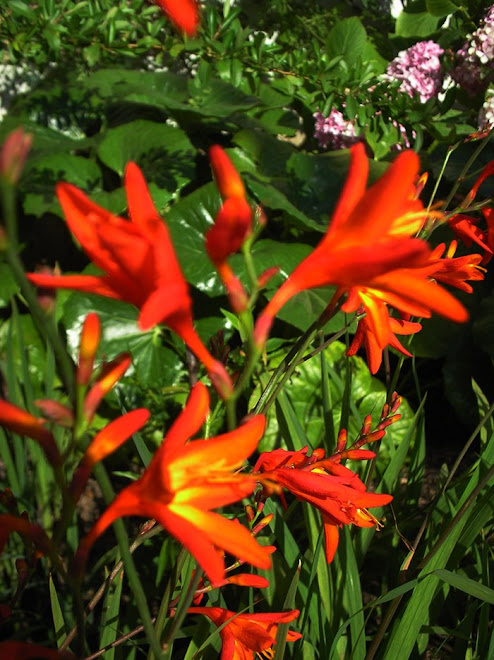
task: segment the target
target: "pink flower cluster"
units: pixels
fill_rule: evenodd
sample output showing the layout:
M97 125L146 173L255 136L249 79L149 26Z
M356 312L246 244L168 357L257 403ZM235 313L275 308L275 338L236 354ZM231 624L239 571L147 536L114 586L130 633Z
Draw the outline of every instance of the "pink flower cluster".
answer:
M324 117L322 113L318 111L313 114L315 121L315 129L314 136L317 140L320 147L336 150L347 148L360 140L356 133L354 124L350 121L345 119L342 113L336 109L332 109L328 117Z
M451 71L451 77L472 96L484 90L494 73L494 4L488 10L481 25L473 34L468 36L466 44L456 53L458 65Z
M418 94L422 103L437 96L442 87L443 75L440 58L444 50L432 40L417 43L408 49L399 52L398 56L391 61L384 76L387 80L392 81L396 80L401 81L400 90L412 97Z
M478 118L478 122L479 132L488 131L494 129L494 87L492 87L487 90L484 103L482 107L479 112Z

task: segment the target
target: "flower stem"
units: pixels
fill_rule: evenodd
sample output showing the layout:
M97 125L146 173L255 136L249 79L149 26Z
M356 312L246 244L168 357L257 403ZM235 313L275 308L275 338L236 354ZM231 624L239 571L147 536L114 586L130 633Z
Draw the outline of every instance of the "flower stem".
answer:
M163 657L162 650L156 634L147 603L146 596L135 566L129 546L129 539L124 525L122 519L117 519L113 524L114 529L128 581L136 601L136 605L142 620L143 627L152 651L157 660ZM97 463L93 469L94 473L101 488L104 497L108 504L114 499L114 493L112 485L107 472L102 463Z

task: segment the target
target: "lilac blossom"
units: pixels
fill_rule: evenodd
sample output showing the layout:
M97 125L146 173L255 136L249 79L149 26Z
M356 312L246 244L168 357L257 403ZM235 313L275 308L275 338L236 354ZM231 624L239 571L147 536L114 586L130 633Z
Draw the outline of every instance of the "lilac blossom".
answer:
M356 134L355 127L353 123L345 118L341 112L333 108L327 118L319 111L313 114L315 121L315 129L314 136L317 140L320 147L333 150L347 148L360 140Z
M478 119L478 127L481 132L492 130L494 129L494 85L487 90L487 91L484 103L482 107L479 112Z
M421 101L424 102L437 96L442 87L443 75L440 58L444 50L432 40L417 43L408 49L400 52L390 63L384 76L388 80L392 81L396 80L401 81L400 90L412 97L419 95Z
M480 27L472 34L468 36L466 42L456 55L458 63L451 72L451 77L471 95L477 94L485 89L494 74L494 4L488 10Z

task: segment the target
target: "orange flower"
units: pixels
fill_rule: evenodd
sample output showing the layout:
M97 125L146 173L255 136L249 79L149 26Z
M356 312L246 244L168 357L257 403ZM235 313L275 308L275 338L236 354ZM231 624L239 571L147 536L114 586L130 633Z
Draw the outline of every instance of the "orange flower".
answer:
M388 169L383 177L367 190L365 189L368 172L368 162L363 144L352 146L350 171L326 234L314 251L295 270L276 293L258 319L255 330L256 343L261 347L264 343L276 313L294 295L301 290L327 285L335 285L339 288L331 301L332 305L345 293L354 288L365 287L381 291L388 302L404 313L415 314L413 310L422 309L421 316L429 316L432 310L454 321L467 321L468 315L463 306L446 291L428 280L430 249L424 241L410 237L424 223L426 212L416 196L415 180L418 170L418 157L411 151L401 153Z
M209 397L206 387L199 382L193 389L184 410L174 423L142 476L123 490L104 513L81 544L77 553L77 565L80 570L91 545L117 517L136 515L155 519L172 534L194 555L212 583L224 579L224 561L215 548L218 547L262 569L270 566L269 551L257 543L247 529L209 510L233 503L252 493L255 487L255 479L235 472L255 449L264 431L265 421L263 416L255 416L240 428L215 438L186 443L201 427L208 413Z
M67 276L54 276L30 273L29 278L35 286L72 289L127 301L140 309L138 322L141 329L146 330L162 322L177 333L207 368L213 383L224 397L231 392L231 381L222 364L214 360L199 338L193 326L192 303L187 285L176 257L167 227L159 216L150 195L142 173L135 163L128 163L125 173L125 185L131 222L116 216L93 203L78 188L66 183L57 184L57 194L69 227L95 265L106 273L101 276L71 275Z
M413 356L401 343L396 336L396 334L405 335L411 335L421 330L422 324L388 316L387 306L376 299L376 307L381 309L382 314L377 333L375 330L375 326L372 321L372 316L368 314L359 320L356 333L350 346L346 353L347 356L352 356L356 354L360 347L364 344L366 352L367 360L371 373L375 374L379 370L382 360L382 352L387 345L409 357Z
M168 16L175 25L189 36L195 36L199 22L199 10L196 0L153 0Z
M473 290L471 285L467 284L465 280L476 281L483 280L485 269L479 265L482 261L482 256L478 254L472 254L461 257L454 257L457 247L457 242L453 240L444 257L440 258L446 248L444 243L437 246L431 255L431 259L437 258L436 269L430 274L433 278L444 283L462 290L470 294Z
M276 641L277 629L279 624L291 622L299 616L299 610L292 610L287 612L255 614L240 614L218 607L192 607L187 611L191 614L201 614L209 618L217 627L221 627L219 632L222 642L221 660L248 660L257 657L273 657L272 648ZM286 640L291 642L300 639L302 634L292 631L288 631Z
M323 449L316 449L311 456L307 456L307 447L295 452L289 452L281 449L261 454L253 471L262 474L260 478L268 495L272 488L270 482L280 485L288 490L298 499L313 505L321 512L325 534L327 563L333 560L338 544L339 526L352 524L362 527L380 525L379 521L367 511L367 507L379 507L389 503L393 499L391 495L366 492L366 486L357 475L340 463L341 459L365 460L376 457L374 452L357 448L339 452L332 456L325 458Z

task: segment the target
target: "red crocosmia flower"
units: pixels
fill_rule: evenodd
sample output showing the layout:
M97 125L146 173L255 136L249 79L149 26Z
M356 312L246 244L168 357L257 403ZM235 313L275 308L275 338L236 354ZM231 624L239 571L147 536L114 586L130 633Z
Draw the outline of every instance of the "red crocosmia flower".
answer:
M307 457L307 448L294 452L286 452L282 449L261 454L253 471L262 474L259 478L268 494L271 490L270 481L280 485L289 491L298 499L313 505L321 512L325 534L327 563L333 560L338 544L339 526L352 524L362 527L380 525L379 521L367 511L367 507L379 507L389 503L393 499L391 495L371 493L366 491L366 486L357 475L339 463L343 459L348 458L365 460L375 457L375 453L368 450L357 450L341 451L330 457L324 458L323 450L315 450L312 456Z
M237 614L231 611L217 607L192 607L187 611L191 614L201 614L207 617L218 627L223 626L219 632L222 642L221 660L249 660L257 657L274 657L272 648L276 641L277 629L279 624L291 622L299 616L299 610L292 610L287 612L254 614ZM286 640L291 642L300 639L302 634L292 631L288 631Z
M76 660L76 656L71 653L48 648L26 642L14 641L5 641L0 643L0 656L8 660Z
M209 510L233 503L252 493L255 487L255 478L235 472L255 449L264 431L265 421L263 416L255 416L238 429L215 438L187 442L201 427L208 413L209 397L206 387L199 382L193 389L186 406L173 425L142 476L123 490L101 516L86 538L82 541L76 556L76 569L80 570L93 543L115 519L124 516L141 516L155 519L183 544L195 557L211 582L224 580L224 562L216 548L221 549L261 568L270 567L269 551L257 543L247 529Z
M42 448L49 462L54 466L61 465L61 457L53 435L44 427L44 420L38 419L26 411L6 401L0 400L0 424L19 435L26 436L36 441Z
M411 335L421 330L421 324L389 316L386 306L378 301L376 301L379 305L383 307L383 321L380 327L387 326L387 335L384 339L381 332L377 336L374 331L374 327L370 318L366 316L359 320L356 333L350 346L346 353L347 356L352 356L356 354L359 349L363 344L365 348L369 370L375 375L381 366L383 349L387 346L389 346L409 357L413 356L401 343L396 336L396 334L405 335Z
M431 260L437 258L436 268L431 275L434 279L469 293L473 291L472 286L467 284L465 280L476 281L483 280L485 269L480 266L482 260L482 256L478 254L472 254L460 257L454 257L457 247L457 242L453 240L444 257L440 258L446 248L444 243L437 246L431 256Z
M101 276L72 275L66 276L53 276L30 273L29 278L35 286L72 289L105 296L130 302L140 309L138 323L141 330L147 330L162 322L178 334L206 367L214 384L224 397L231 393L231 381L222 364L214 360L199 338L193 326L192 303L187 285L176 257L167 227L159 216L152 200L142 173L136 164L128 163L125 173L125 186L131 222L116 216L93 203L78 189L70 184L60 183L57 187L57 194L70 229L91 259L106 274Z
M446 291L429 280L427 272L430 249L424 241L409 237L425 221L426 213L421 202L417 200L415 182L419 164L417 155L410 151L402 152L378 181L366 191L368 163L363 144L359 143L351 148L351 161L349 173L326 234L314 251L295 270L276 293L258 319L255 330L256 343L261 347L264 343L276 313L294 294L306 289L328 285L336 285L338 289L333 298L332 304L353 287L365 287L375 289L385 293L391 304L405 313L411 313L410 308L419 307L429 315L433 311L458 322L467 320L468 315L463 306Z
M196 0L153 0L168 16L175 26L184 32L189 36L194 36L197 30L199 22L199 10Z

